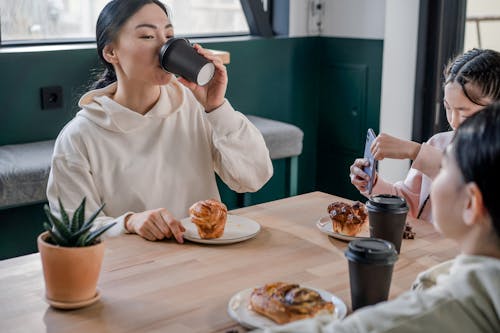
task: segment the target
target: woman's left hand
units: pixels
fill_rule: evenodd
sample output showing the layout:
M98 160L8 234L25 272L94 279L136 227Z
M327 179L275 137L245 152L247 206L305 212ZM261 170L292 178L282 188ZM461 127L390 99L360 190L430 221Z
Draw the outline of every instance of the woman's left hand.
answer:
M192 91L197 100L204 106L206 112L210 112L219 107L224 103L224 100L228 81L226 68L220 59L207 50L202 48L199 44L195 44L194 47L197 51L200 54L213 63L215 67L215 72L213 77L205 86L200 86L181 77L177 79L180 82Z

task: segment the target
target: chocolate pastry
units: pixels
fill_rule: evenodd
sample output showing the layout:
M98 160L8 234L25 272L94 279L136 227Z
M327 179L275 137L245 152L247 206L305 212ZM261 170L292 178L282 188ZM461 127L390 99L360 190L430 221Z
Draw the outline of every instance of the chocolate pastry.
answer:
M329 205L327 210L332 221L333 229L334 232L350 236L354 236L358 234L367 220L367 213L365 205L357 201L352 204L353 205L343 202L334 202Z

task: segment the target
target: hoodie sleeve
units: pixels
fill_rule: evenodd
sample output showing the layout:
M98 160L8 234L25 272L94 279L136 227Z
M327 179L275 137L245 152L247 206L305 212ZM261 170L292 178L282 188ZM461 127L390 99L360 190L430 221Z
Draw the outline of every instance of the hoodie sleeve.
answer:
M100 207L102 203L89 168L85 166L85 161L77 158L78 154L67 151L63 154L57 151L61 150L61 145L56 144L55 152L52 160L47 189L47 196L51 210L56 216L60 216L58 198L60 198L69 216L72 216L84 197L86 197L85 218L87 218ZM111 236L116 236L125 232L124 223L124 218L131 213L129 212L117 217L110 217L105 215L105 208L94 221L93 230L105 225L116 222L115 226L106 231L104 237ZM66 145L66 149L71 150L71 145Z
M243 114L234 110L227 100L218 109L206 114L212 128L213 155L215 164L214 168L217 173L226 184L233 190L237 192L254 192L258 190L269 180L273 173L273 169L269 153L261 133Z

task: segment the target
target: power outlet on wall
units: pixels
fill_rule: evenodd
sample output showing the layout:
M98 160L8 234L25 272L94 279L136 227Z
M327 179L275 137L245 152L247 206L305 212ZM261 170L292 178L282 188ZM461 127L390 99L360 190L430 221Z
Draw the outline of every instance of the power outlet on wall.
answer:
M61 86L49 86L40 88L41 98L41 107L43 110L61 108L63 105L63 90Z
M322 22L324 17L325 9L325 0L309 0L308 7L308 35L321 35L322 31Z

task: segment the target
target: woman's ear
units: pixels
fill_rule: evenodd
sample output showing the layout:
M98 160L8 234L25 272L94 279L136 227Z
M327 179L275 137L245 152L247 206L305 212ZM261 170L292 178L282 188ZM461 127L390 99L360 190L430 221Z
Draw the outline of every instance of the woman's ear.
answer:
M483 220L484 215L488 213L487 212L484 206L482 194L479 188L475 182L472 182L465 185L465 189L466 201L465 206L463 212L463 220L466 225L471 226Z
M109 63L114 64L118 63L118 61L114 48L111 44L107 44L103 49L102 54L103 52L103 58Z

